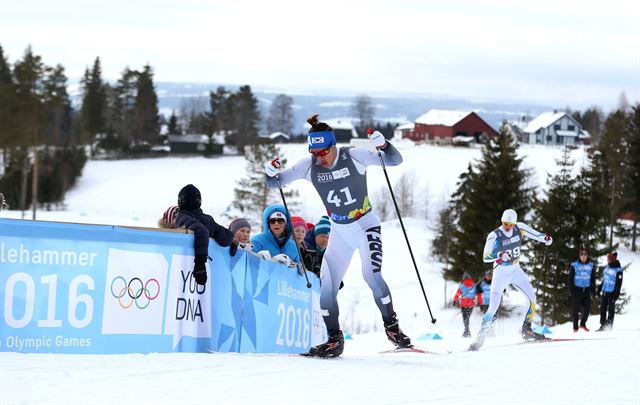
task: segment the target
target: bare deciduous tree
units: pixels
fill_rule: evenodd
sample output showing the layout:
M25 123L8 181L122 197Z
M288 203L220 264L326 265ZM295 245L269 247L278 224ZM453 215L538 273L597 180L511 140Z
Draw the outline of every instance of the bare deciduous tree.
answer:
M363 133L367 130L365 129L373 126L374 122L375 107L372 100L369 96L363 94L356 97L354 101L353 110L353 114L358 121L358 132Z
M267 129L269 133L280 132L287 134L291 134L294 126L294 121L295 117L292 106L293 104L293 98L284 94L280 94L275 97L270 107L267 122Z

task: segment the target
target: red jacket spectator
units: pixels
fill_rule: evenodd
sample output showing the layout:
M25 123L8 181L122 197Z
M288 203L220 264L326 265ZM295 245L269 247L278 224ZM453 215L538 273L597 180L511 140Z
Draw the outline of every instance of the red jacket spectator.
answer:
M482 305L482 297L481 293L479 293L474 285L474 282L469 275L465 273L463 280L460 284L454 297L454 303L459 304L461 308L472 308L476 305Z

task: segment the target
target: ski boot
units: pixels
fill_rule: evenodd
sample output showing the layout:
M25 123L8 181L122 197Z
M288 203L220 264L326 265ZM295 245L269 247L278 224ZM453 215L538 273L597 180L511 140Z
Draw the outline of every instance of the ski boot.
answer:
M465 330L462 336L462 337L466 338L471 337L471 334L469 330Z
M331 358L340 356L343 352L344 348L344 339L343 334L341 330L337 330L337 331L330 333L328 340L324 343L311 348L308 353L303 353L302 356L314 357Z
M413 346L409 337L403 333L399 327L397 319L396 320L395 316L389 320L384 322L385 331L388 339L391 342L399 348L409 348L413 347Z
M533 331L531 328L531 324L529 323L524 323L522 327L521 334L523 339L526 340L545 340L546 338L544 335Z

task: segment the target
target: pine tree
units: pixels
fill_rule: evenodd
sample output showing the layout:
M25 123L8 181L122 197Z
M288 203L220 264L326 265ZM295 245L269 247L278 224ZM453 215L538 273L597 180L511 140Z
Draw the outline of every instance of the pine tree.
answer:
M123 72L114 89L114 94L112 118L115 139L113 145L115 149L128 150L133 147L136 139L134 132L136 127L133 123L137 121L134 116L134 109L136 101L137 80L138 72L131 70L127 67Z
M159 142L160 125L159 121L158 104L158 100L153 81L153 70L149 65L145 65L142 72L137 74L135 87L136 87L135 99L133 107L133 124L134 136L137 142L140 143L153 145Z
M182 134L175 111L172 110L172 112L167 125L168 133L173 135L176 134Z
M633 223L631 231L631 250L635 252L638 250L637 240L638 236L638 222L640 218L640 103L638 103L632 108L632 112L627 121L628 150L626 166L627 170L626 177L626 185L624 190L625 206L633 216Z
M80 119L82 126L83 141L93 144L97 135L106 133L107 96L105 84L102 79L102 75L100 58L96 57L92 69L86 69L81 83L83 92L82 105L80 111Z
M452 213L452 207L444 207L439 213L437 226L435 227L436 235L432 244L432 254L442 262L448 262L451 240L450 236L455 228Z
M14 134L16 124L15 117L15 98L16 94L13 76L9 62L5 55L2 47L0 45L0 123L0 147L5 155L3 161L6 167L7 162L6 155L7 149L16 146L16 138Z
M280 150L275 144L268 142L259 142L249 147L248 152L245 156L246 162L246 176L239 181L234 191L234 199L232 205L261 223L262 212L266 206L276 203L282 203L281 197L278 189L270 188L266 187L264 168L264 163L269 160L282 155ZM298 193L291 190L285 190L285 197L287 201L288 208L291 210L299 204L296 200ZM286 159L281 159L283 166L286 166Z
M233 114L235 121L235 133L234 140L239 153L244 154L245 145L252 145L257 141L258 131L258 125L260 122L260 115L257 98L253 94L249 85L245 85L240 87L238 91L233 98L234 104Z
M624 183L623 185L625 170L624 164L628 152L625 138L626 128L626 120L627 116L624 110L620 109L611 114L605 122L603 135L598 148L606 164L606 172L607 177L606 182L610 198L609 217L609 246L613 248L613 237L615 228L619 226L618 216L621 212L623 208L622 199L623 195Z
M569 299L568 278L570 264L577 259L578 248L584 247L588 249L591 257L597 258L606 252L606 230L608 219L608 198L601 185L601 173L597 158L599 154L592 155L590 165L581 169L577 176L571 175L574 163L570 158L569 152L566 148L561 159L558 163L560 170L557 174L549 179L549 189L544 199L536 204L536 220L534 225L539 229L550 230L556 242L549 247L539 244L534 245L533 249L535 253L529 265L533 272L532 283L536 291L540 314L544 323L552 324L569 321L571 312L571 303Z
M46 144L65 147L73 145L72 137L73 133L72 109L71 102L67 89L67 78L64 72L64 66L58 65L51 70L44 80L44 106L46 117L46 124L44 136Z
M451 240L448 263L452 266L443 273L446 279L459 281L465 271L477 278L483 275L487 268L482 259L482 253L487 234L499 226L501 214L506 209L511 208L517 211L520 219L527 216L533 200L533 189L527 186L529 172L521 168L522 158L517 158L517 144L504 124L497 138L488 142L483 148L481 160L460 176L458 187L452 198L451 207L456 226L450 236Z
M538 253L529 264L533 274L531 281L536 293L538 305L538 311L544 324L548 319L551 324L561 321L566 321L571 311L571 304L568 299L567 268L576 254L577 248L581 246L580 234L575 233L576 224L574 211L576 194L575 181L571 174L575 163L570 159L569 149L565 148L562 158L557 163L560 168L559 172L548 180L548 191L544 200L537 204L535 225L538 229L553 230L553 237L556 242L549 247L534 246L534 250Z
M44 113L42 96L44 92L43 80L47 70L40 56L34 54L30 46L26 50L22 60L17 61L14 66L14 71L16 98L16 112L15 119L18 124L16 133L23 157L23 164L21 174L19 209L25 211L27 204L29 176L33 170L31 187L33 215L35 220L36 202L33 196L37 196L38 146L40 145L44 123ZM32 162L30 161L28 151L32 147ZM30 167L31 162L34 169Z

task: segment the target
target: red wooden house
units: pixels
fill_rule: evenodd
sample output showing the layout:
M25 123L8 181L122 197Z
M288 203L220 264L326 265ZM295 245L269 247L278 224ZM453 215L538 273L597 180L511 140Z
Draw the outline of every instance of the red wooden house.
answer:
M461 139L472 139L478 142L491 138L495 138L498 134L493 128L474 112L462 111L440 110L433 109L424 114L416 119L414 131L406 136L415 141L425 141L433 143L452 143L454 137L461 137Z

